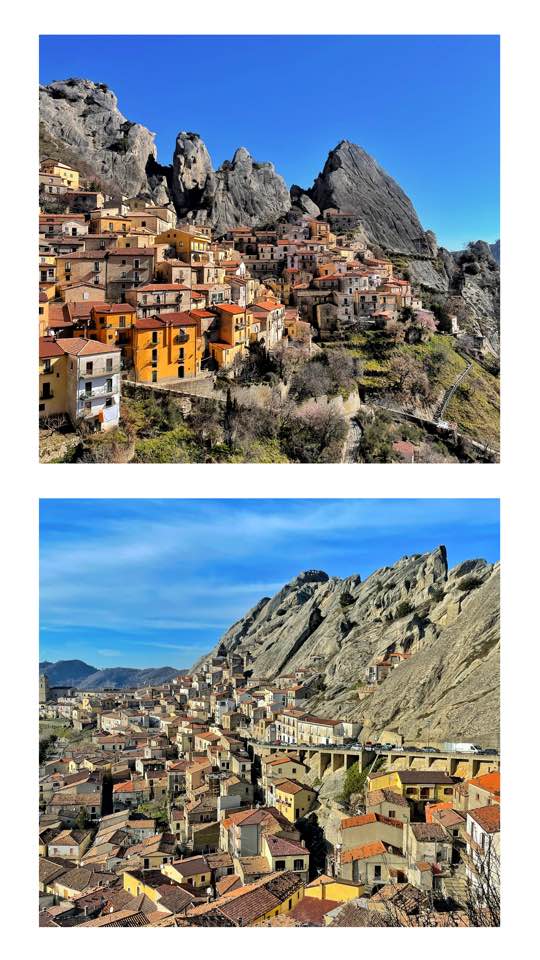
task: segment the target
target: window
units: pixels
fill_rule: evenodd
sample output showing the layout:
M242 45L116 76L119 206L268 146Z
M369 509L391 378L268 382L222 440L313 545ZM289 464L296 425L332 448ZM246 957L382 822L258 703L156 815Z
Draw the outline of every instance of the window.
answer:
M92 374L93 372L93 362L91 361L87 361L86 364L86 374Z
M156 370L152 370L152 382L157 382L157 372Z
M381 879L381 866L379 865L375 865L374 870L374 878L377 879Z
M293 869L296 871L300 871L304 870L304 860L302 859L295 859Z
M48 358L44 360L44 364L43 373L47 374L51 373L51 360Z
M276 860L275 863L275 870L278 871L285 870L286 863L285 860Z
M49 399L51 399L53 395L52 393L51 386L49 383L44 383L43 386L43 392L42 397L44 400Z
M85 385L85 392L86 396L91 396L92 392L92 386L91 382L86 382Z
M113 367L113 362L112 358L108 358L106 361L106 370L108 371L112 371Z
M389 810L388 813L388 817L391 819L395 819L396 817L396 811L394 810Z
M106 392L110 393L111 392L113 391L113 382L112 378L108 378L106 382Z

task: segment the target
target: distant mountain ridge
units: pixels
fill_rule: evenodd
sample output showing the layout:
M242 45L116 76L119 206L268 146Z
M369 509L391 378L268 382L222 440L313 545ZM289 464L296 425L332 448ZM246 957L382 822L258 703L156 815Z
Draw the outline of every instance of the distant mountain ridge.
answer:
M168 666L153 668L133 668L117 667L101 669L76 659L53 662L45 661L40 662L39 667L40 672L45 674L51 686L72 686L79 689L94 690L110 688L120 689L147 685L164 683L187 671L174 668Z

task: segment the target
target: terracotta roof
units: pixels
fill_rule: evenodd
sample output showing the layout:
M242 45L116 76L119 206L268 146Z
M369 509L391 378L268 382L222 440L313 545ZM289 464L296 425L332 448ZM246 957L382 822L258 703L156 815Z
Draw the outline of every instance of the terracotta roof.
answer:
M387 788L375 790L368 792L366 802L367 806L371 806L378 805L383 802L391 803L400 806L408 808L408 802L403 796Z
M500 771L493 771L479 776L466 781L470 784L481 789L488 791L498 796L500 795Z
M60 345L65 352L74 356L88 356L96 354L119 353L121 348L110 345L106 345L96 341L79 338L59 338L56 342Z
M292 779L285 779L283 780L277 781L275 785L276 789L282 792L290 794L295 794L304 790L312 791L311 787Z
M500 831L500 808L499 804L491 804L486 806L467 811L468 815L472 817L485 833L496 833Z
M399 778L403 784L435 784L452 786L456 781L456 779L441 771L412 771L414 770L404 771L392 771L398 774Z
M240 877L235 874L222 877L215 883L216 891L219 897L227 893L237 889L242 885Z
M45 338L39 338L39 359L45 359L64 355L64 351L58 345L56 341Z
M308 850L302 846L301 842L288 840L288 839L276 836L267 836L266 840L270 853L274 856L309 856Z
M324 918L327 913L340 905L341 901L337 901L312 897L304 897L290 912L289 916L305 925L312 926L325 926Z
M437 823L425 823L420 822L416 823L411 823L410 828L417 840L421 842L432 842L441 841L447 839L447 836L442 826Z
M386 855L386 846L380 841L378 840L371 843L353 848L350 850L343 853L341 859L343 863L346 863L358 860L368 859L375 856Z
M104 304L90 303L91 308L97 313L110 313L117 314L136 312L136 308L132 304L126 303L108 303Z
M173 861L172 865L183 877L191 877L203 873L209 872L210 868L206 859L202 856L196 856L174 861Z
M234 304L220 303L215 306L222 312L228 313L236 315L245 312L244 307L239 306Z
M369 813L362 815L343 819L341 822L341 828L344 829L352 828L378 822L385 823L388 825L394 826L402 828L404 823L398 819L389 818L377 813Z
M137 293L142 292L159 291L163 290L168 291L185 291L189 290L189 287L180 283L152 283L134 288Z

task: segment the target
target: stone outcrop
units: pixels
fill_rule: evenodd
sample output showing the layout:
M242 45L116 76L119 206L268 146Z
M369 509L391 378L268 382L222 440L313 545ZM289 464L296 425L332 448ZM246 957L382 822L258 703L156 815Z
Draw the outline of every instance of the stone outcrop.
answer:
M365 150L347 140L342 140L329 154L323 169L307 192L321 210L334 207L358 215L368 242L378 245L389 252L411 255L418 254L434 257L432 236L425 233L410 200L399 186Z
M160 178L160 183L149 184L146 170L149 159L157 157L153 134L142 125L127 120L119 110L116 96L106 85L83 79L72 78L40 87L39 103L40 121L44 134L41 150L42 159L48 149L56 147L62 160L62 151L66 150L83 162L86 169L108 186L116 197L120 193L130 196L144 194L159 202L169 202L165 178Z
M237 149L231 161L226 161L215 172L204 141L196 133L182 132L177 137L173 161L172 195L179 216L195 222L211 226L219 236L234 226L262 226L273 223L287 213L291 206L289 192L283 179L276 171L272 163L259 163L254 160L246 148L241 147Z
M285 586L272 598L265 598L225 633L220 642L227 651L249 652L253 658L253 675L269 680L303 667L319 675L320 691L309 701L309 709L321 714L361 720L367 730L374 733L390 728L409 738L454 739L490 738L499 728L499 569L481 560L469 561L449 571L444 546L429 553L403 558L393 566L377 570L363 582L357 574L342 580L319 571L307 571ZM367 687L365 680L366 667L393 652L410 654L378 687Z

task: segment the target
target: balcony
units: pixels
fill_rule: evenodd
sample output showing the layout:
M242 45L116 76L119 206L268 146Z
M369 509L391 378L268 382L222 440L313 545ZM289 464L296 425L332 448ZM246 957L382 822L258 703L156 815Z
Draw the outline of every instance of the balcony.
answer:
M39 401L42 402L49 400L54 399L54 391L50 391L48 394L40 393L39 397Z
M93 379L99 377L110 377L120 372L120 362L119 360L110 368L102 368L90 371L81 371L80 376L84 379Z
M97 388L90 393L82 391L79 395L79 399L81 402L99 399L105 399L119 394L119 389L114 389L108 390L105 388Z
M189 336L184 333L176 335L173 339L173 343L176 344L180 344L187 343L189 340Z

